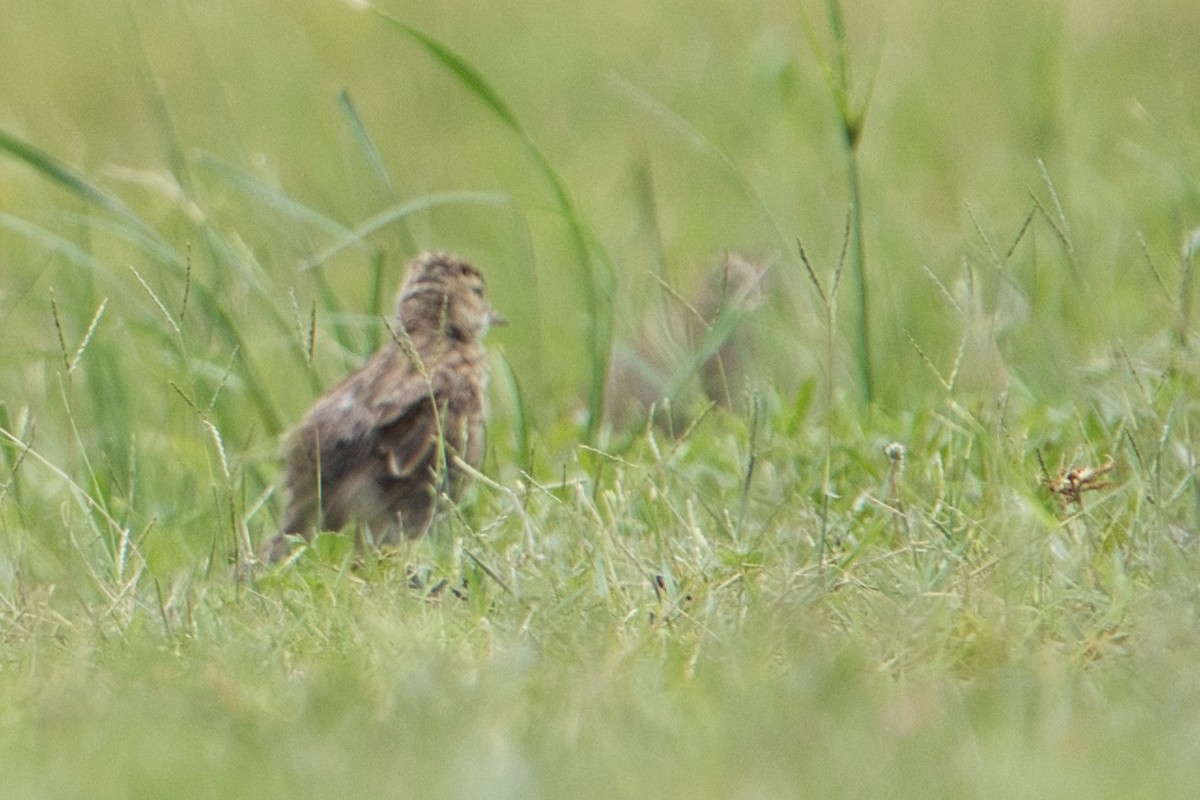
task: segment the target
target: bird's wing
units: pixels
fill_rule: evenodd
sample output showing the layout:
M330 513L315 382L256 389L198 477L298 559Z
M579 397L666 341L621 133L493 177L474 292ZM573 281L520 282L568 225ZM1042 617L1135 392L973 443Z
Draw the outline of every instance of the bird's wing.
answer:
M430 462L438 445L438 436L444 427L447 398L452 392L442 371L437 370L429 377L420 374L409 364L390 353L386 358L366 365L329 393L313 411L305 431L312 451L320 451L322 480L330 485L360 464L367 453L383 457L389 475L396 478L406 477Z
M396 478L406 477L423 468L434 459L440 435L444 434L448 387L443 370L435 370L428 376L418 374L414 368L393 371L387 379L374 388L372 408L373 428L371 435L376 452L384 457L389 475Z
M424 396L408 405L403 411L378 425L375 430L375 450L384 457L388 473L391 477L402 478L411 475L432 458L437 445L439 429L438 410L434 399L427 392Z

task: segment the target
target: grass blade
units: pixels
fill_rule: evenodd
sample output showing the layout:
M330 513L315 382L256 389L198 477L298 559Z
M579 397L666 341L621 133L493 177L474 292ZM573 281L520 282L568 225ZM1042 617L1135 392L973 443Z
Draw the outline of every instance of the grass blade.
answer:
M98 187L77 170L42 150L0 129L0 150L24 162L58 185L87 202L101 208L142 231L151 232L157 239L157 234L118 198Z
M342 237L347 235L348 229L343 225L299 202L283 192L269 185L211 153L201 152L199 156L199 166L215 175L234 188L265 206L280 212L288 217L303 223L309 224L329 235Z
M24 220L0 211L0 229L5 229L36 242L47 250L62 257L75 266L86 270L102 279L110 292L126 300L148 317L153 316L147 304L140 301L124 282L117 279L105 266L89 253L73 242L67 239Z
M415 41L466 86L468 90L486 105L492 113L510 128L524 137L525 133L513 112L496 91L485 81L481 75L462 58L447 47L423 32L376 8L372 7L375 12L390 24Z
M353 246L361 246L369 235L386 226L411 215L437 207L462 204L503 205L512 202L507 194L473 191L454 191L426 195L381 211L355 228L347 231L335 242L301 265L304 270L316 269L343 250Z
M382 157L367 129L352 100L348 91L345 87L340 87L337 93L337 103L347 120L352 134L372 172L389 195L394 195L395 189Z

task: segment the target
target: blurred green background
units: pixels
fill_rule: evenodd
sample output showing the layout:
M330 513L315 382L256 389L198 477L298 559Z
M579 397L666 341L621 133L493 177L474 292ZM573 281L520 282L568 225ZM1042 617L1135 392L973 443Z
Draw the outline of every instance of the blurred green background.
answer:
M195 273L218 288L260 363L271 402L289 419L304 405L277 329L260 327L264 301L291 317L290 290L307 312L315 282L296 265L336 240L328 228L272 207L234 175L271 189L347 228L405 200L453 190L500 192L512 200L503 206L459 204L411 218L407 237L394 225L371 237L384 254L388 297L413 246L452 248L480 261L490 274L497 303L518 324L496 335L542 424L571 412L585 379L582 339L590 309L560 213L517 138L426 53L373 14L335 3L8 4L0 48L4 83L0 127L62 159L123 200L180 252L191 251ZM901 330L944 354L925 265L950 284L983 246L967 208L998 249L1012 242L1035 194L1049 204L1040 158L1066 210L1075 247L1072 279L1038 285L1038 269L1062 269L1026 247L1011 266L1012 280L1049 313L1010 335L1017 368L1040 391L1054 391L1070 367L1113 339L1147 334L1161 319L1145 296L1139 231L1167 273L1197 211L1196 64L1189 36L1200 11L1185 1L1123 6L1095 2L935 3L901 2L847 8L855 96L870 94L862 155L867 250L885 397L898 406L937 385L912 376L922 368ZM777 263L776 363L793 384L812 371L814 299L794 254L797 236L826 271L835 263L848 204L835 110L799 18L802 9L824 31L821 4L664 3L623 8L527 3L393 5L388 10L447 45L474 66L500 94L564 180L585 222L614 263L617 332L635 327L658 269L686 292L723 250L737 248ZM28 352L58 350L46 313L52 288L77 334L103 296L111 296L110 323L134 322L114 290L17 232L4 230L5 362L28 366ZM22 164L0 162L0 210L86 246L117 282L138 294L130 261L165 300L180 302L183 277L71 214L84 210ZM342 310L369 315L370 256L355 247L322 267ZM263 294L246 291L229 265L210 263L197 224L210 227L253 265ZM344 88L376 146L387 183L368 160L337 98ZM138 404L164 388L164 365L146 364ZM26 374L3 389L16 402L44 387Z
M1200 689L1189 676L1197 657L1194 294L1190 276L1200 223L1200 6L1190 0L846 3L850 105L867 109L859 159L876 402L862 402L851 274L843 276L829 363L823 306L799 256L800 240L826 292L833 286L850 205L838 111L822 66L835 49L823 2L381 3L378 9L430 36L472 67L457 74L380 13L342 2L0 2L0 429L0 596L0 786L19 796L383 795L405 784L448 796L795 796L798 784L821 796L995 797L1193 795ZM234 576L230 559L277 526L278 439L320 392L377 346L405 261L421 247L453 250L479 263L510 326L491 333L493 416L485 484L409 554L352 570L331 537L299 563L247 583ZM766 304L744 322L756 354L748 374L762 413L746 418L714 411L689 439L670 441L587 424L598 359L656 328L731 250L769 264ZM1049 494L1041 481L1114 454L1112 484L1073 507ZM501 114L469 77L479 75L512 114ZM907 462L880 455L893 438L906 446Z

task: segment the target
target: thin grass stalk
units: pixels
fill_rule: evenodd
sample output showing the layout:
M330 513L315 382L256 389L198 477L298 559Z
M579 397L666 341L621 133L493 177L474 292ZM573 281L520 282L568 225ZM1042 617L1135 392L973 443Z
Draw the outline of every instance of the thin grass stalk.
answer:
M856 144L851 142L851 134L848 126L845 130L847 146L847 179L850 196L850 223L851 229L850 266L857 280L858 324L856 331L860 379L864 399L869 406L875 397L871 348L869 289L865 265L865 251L863 233L861 192Z
M858 150L870 95L870 86L861 105L853 105L850 96L850 79L847 58L847 39L839 0L827 0L830 29L835 49L832 62L826 57L813 25L801 8L801 18L807 37L824 75L828 89L837 106L845 152L851 238L849 250L850 267L857 281L858 318L855 334L855 343L862 395L869 406L875 398L873 365L871 351L869 282L867 278L863 223L863 208Z
M826 447L823 467L822 498L820 517L821 522L817 545L817 566L820 575L824 576L824 564L829 526L830 502L833 495L832 486L832 460L834 433L835 396L834 339L836 303L850 236L850 220L848 216L841 251L834 273L829 293L826 293L809 260L801 242L797 241L799 256L817 293L823 308L825 320L826 360L827 377L826 384Z
M851 106L845 30L839 0L828 0L830 27L836 49L834 74L835 92L838 102L846 160L846 175L850 209L850 226L851 236L849 253L851 270L857 279L858 321L856 333L860 379L864 398L868 405L874 401L873 365L871 351L869 287L866 270L861 183L858 153L866 107L855 109Z
M113 217L128 234L128 240L149 252L155 252L181 271L185 269L185 261L162 236L118 198L98 187L79 171L38 148L0 131L0 150L26 163L51 181ZM244 370L242 377L247 389L246 394L257 410L269 434L273 435L283 428L277 410L270 404L265 387L246 355L248 351L228 312L218 300L220 287L211 288L198 283L190 283L191 292L216 330L236 352L242 354ZM83 248L62 238L39 230L22 221L0 215L0 226L9 227L52 247L106 280L113 280L112 274ZM243 268L237 257L209 225L201 228L205 243L215 261L224 260L240 272L250 285L261 294L266 294L254 275ZM280 328L286 330L286 324L271 304L265 303L262 307L280 321Z

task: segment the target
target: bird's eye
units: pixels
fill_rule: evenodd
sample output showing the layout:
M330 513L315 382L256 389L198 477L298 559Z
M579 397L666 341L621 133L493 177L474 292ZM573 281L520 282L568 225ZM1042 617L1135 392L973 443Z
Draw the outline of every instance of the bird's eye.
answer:
M482 298L484 294L484 289L482 285L476 285L472 287L472 291L475 296Z

